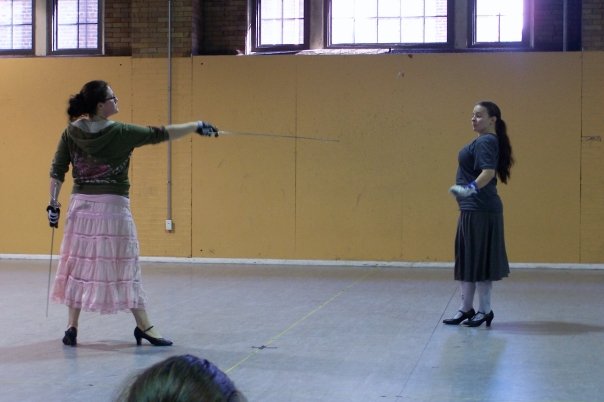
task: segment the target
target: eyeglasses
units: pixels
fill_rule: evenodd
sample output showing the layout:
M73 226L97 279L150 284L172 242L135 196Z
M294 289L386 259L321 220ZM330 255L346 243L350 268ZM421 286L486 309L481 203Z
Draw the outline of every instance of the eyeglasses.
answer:
M112 100L117 103L118 102L118 98L115 96L111 96L113 97L110 97L106 99L105 98L105 102Z

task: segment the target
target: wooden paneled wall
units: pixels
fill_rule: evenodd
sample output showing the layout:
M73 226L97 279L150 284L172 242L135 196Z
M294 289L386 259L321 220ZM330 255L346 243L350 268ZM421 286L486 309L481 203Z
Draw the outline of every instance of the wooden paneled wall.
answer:
M509 186L499 185L504 204L508 253L512 262L604 263L604 247L601 232L604 221L604 166L603 162L604 52L567 53L425 54L406 55L336 56L195 57L174 59L172 85L172 122L205 119L226 130L334 139L329 141L242 136L207 138L192 136L173 142L170 162L172 198L168 212L168 147L166 143L135 150L131 170L133 211L139 231L142 255L223 258L412 261L451 261L458 208L446 189L454 182L458 149L474 138L469 119L475 101L489 98L501 106L517 160ZM50 235L44 212L48 197L48 169L58 138L66 123L66 101L88 80L102 78L110 82L119 99L120 113L114 118L143 125L160 125L168 123L168 63L164 59L120 58L44 58L0 59L0 92L3 98L1 147L3 198L1 213L0 254L48 254ZM60 197L66 211L71 184L68 180ZM163 223L171 214L176 230L167 234Z

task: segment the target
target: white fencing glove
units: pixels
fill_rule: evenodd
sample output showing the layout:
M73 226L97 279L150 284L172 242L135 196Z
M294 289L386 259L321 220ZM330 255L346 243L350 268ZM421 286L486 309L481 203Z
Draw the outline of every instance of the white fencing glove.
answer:
M473 181L465 186L459 185L454 185L450 187L449 192L458 198L466 198L478 192L478 188L476 182L477 181Z
M212 137L210 136L218 137L219 130L213 125L210 123L202 121L198 121L197 126L196 133L197 133L203 136L207 136Z

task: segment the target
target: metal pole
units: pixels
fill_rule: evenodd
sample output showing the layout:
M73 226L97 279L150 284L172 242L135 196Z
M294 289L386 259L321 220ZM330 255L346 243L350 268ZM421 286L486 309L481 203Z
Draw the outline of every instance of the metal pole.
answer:
M567 36L568 32L568 2L567 0L563 0L563 51L566 52L567 50L567 44L568 40Z
M168 124L172 124L172 0L168 0L168 47L168 97L167 95L168 103ZM166 223L172 220L172 142L169 138L167 146L167 212Z

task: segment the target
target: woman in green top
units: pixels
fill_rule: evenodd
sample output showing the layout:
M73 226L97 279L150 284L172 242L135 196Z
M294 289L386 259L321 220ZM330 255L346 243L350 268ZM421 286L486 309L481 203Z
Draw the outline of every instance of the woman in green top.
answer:
M50 202L47 209L50 226L58 227L60 208L58 197L66 173L71 165L74 184L69 205L57 272L51 296L52 301L68 305L68 324L63 341L64 345L76 346L78 322L81 310L107 314L130 310L136 321L134 336L139 346L143 338L156 346L170 346L173 342L162 337L158 330L152 325L146 312L145 295L141 282L141 272L138 259L139 247L136 229L130 209L128 172L131 154L135 147L181 138L193 131L206 136L217 135L218 130L210 124L201 121L157 127L145 127L112 121L108 118L118 112L118 100L108 82L97 80L86 83L79 93L69 99L68 112L70 123L62 134L50 169Z

